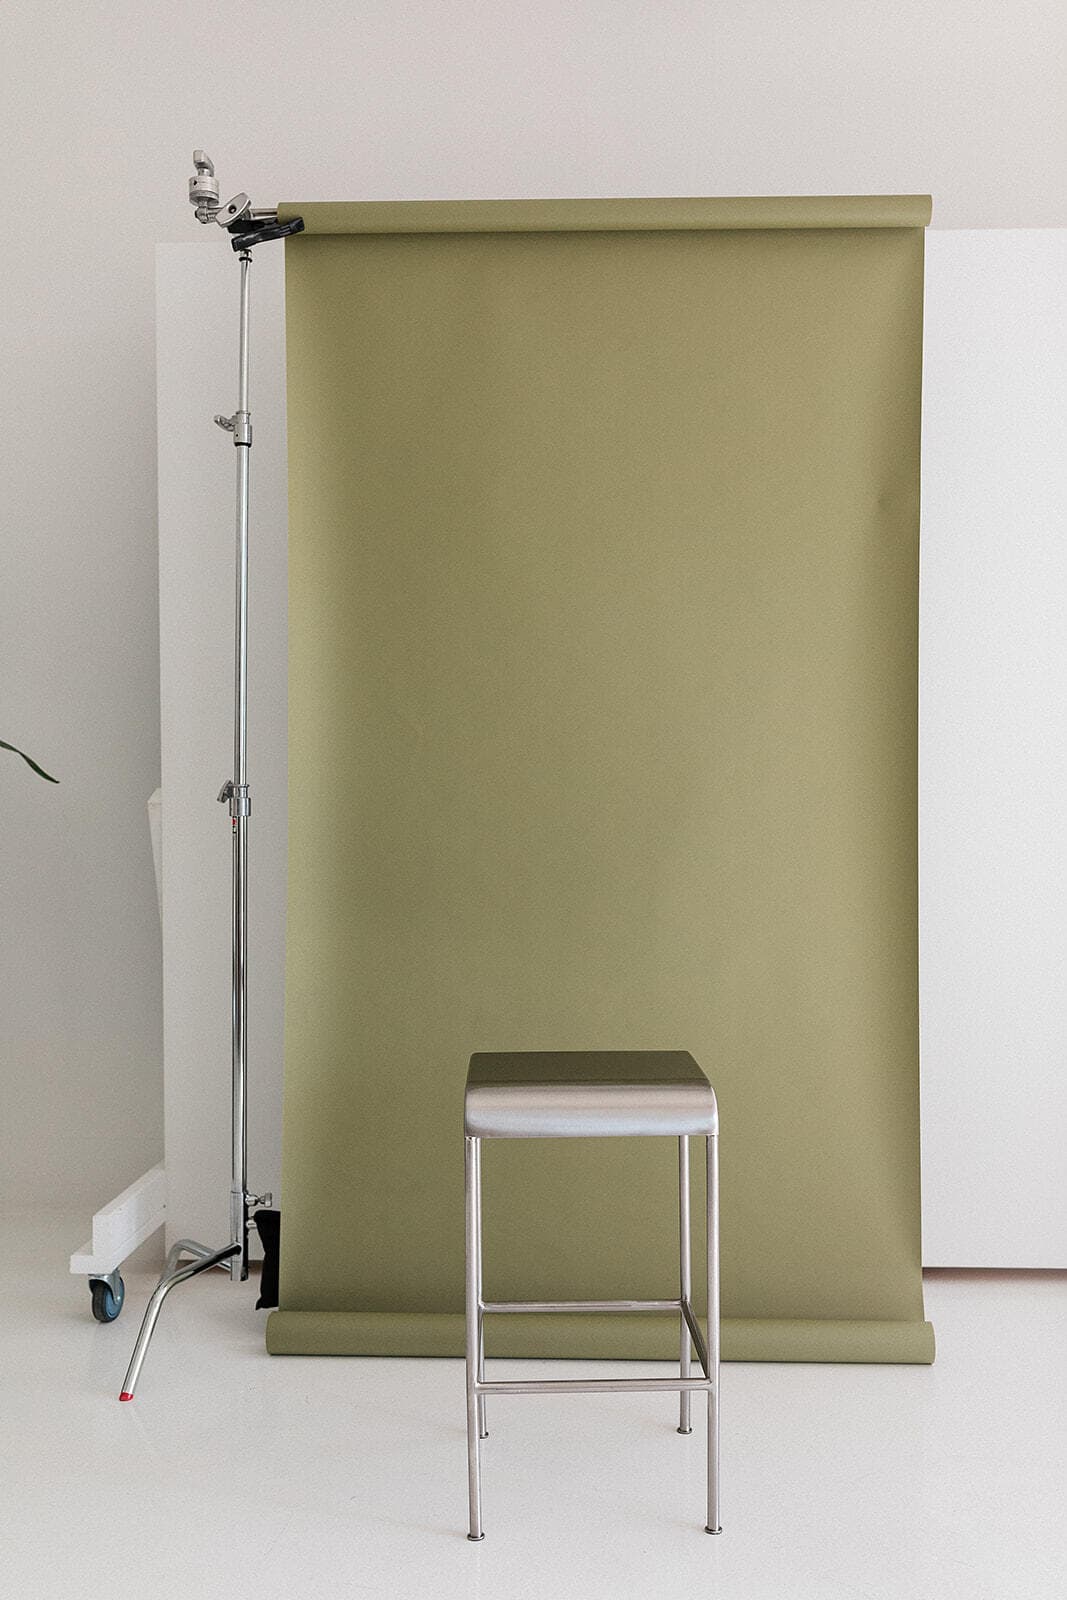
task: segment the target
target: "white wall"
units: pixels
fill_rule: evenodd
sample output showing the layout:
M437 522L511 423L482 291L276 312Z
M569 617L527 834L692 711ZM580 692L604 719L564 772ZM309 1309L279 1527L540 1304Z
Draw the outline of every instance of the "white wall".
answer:
M1067 98L1067 10L1060 0L902 0L888 8L840 0L545 0L533 7L500 0L308 0L255 0L234 9L171 3L8 0L3 16L0 135L5 181L0 338L5 364L0 736L28 743L64 780L49 791L10 761L0 766L3 806L3 1100L0 1195L4 1200L101 1202L158 1156L161 1144L160 951L143 801L159 779L153 382L153 247L196 233L184 196L192 145L208 148L228 189L246 188L262 204L285 198L933 191L939 227L1067 226L1062 108Z

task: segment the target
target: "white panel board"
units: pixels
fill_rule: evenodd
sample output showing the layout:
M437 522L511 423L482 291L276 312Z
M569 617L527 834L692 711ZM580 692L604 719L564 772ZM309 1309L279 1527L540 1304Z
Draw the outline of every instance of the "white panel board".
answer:
M158 246L157 269L165 1126L168 1243L183 1235L220 1245L228 1238L230 1167L230 942L231 833L228 813L215 797L232 770L235 500L235 445L211 419L236 407L239 266L226 240L215 229L204 243ZM287 510L284 411L284 246L274 243L256 248L251 271L251 407L254 435L251 463L249 647L249 774L254 808L250 826L249 1077L249 1186L280 1198L280 1164L286 833Z
M1067 494L1067 230L929 232L927 236L921 585L920 888L924 1263L936 1266L1067 1267Z

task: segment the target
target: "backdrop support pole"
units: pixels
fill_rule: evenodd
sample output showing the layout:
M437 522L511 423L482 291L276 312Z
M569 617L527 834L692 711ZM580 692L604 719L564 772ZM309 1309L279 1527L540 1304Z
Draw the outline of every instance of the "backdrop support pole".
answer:
M249 499L252 432L248 387L249 357L248 347L251 251L247 248L240 253L240 317L238 407L232 419L217 417L216 422L233 432L237 467L236 504L236 568L233 777L221 789L219 801L229 803L232 832L232 1150L230 1204L231 1243L239 1247L230 1260L230 1278L244 1280L248 1273L248 1222L250 1206L258 1202L247 1194L247 987L248 829L252 804L247 772L247 651ZM269 1205L271 1196L263 1196L262 1201Z
M249 395L250 264L253 245L304 230L299 218L280 224L276 211L254 210L244 193L221 205L213 165L203 152L195 151L189 198L201 223L215 221L229 232L240 263L240 296L237 409L232 416L215 415L216 424L232 434L236 453L236 545L233 774L223 785L217 800L228 803L232 835L232 988L230 1240L218 1249L183 1239L173 1245L145 1313L119 1398L130 1401L164 1299L171 1289L214 1266L227 1267L232 1281L248 1278L248 1236L254 1207L272 1204L272 1195L249 1193L247 1181L247 1074L248 830L252 804L247 768L249 501L252 430Z

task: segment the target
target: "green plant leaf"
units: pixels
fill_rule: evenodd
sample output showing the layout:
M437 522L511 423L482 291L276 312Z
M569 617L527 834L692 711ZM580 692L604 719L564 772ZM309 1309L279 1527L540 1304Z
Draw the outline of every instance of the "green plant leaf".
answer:
M48 773L23 751L6 741L0 739L0 748L11 751L19 756L41 777L52 784L60 782Z

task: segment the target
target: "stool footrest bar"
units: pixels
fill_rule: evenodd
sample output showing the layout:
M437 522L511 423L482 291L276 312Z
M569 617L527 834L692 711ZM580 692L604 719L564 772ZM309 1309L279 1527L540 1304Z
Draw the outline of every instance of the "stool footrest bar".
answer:
M714 1386L708 1377L684 1378L677 1376L668 1378L604 1379L573 1379L478 1381L472 1385L474 1394L558 1394L582 1392L706 1392Z
M657 1300L579 1301L558 1302L548 1301L513 1302L482 1302L480 1308L486 1314L513 1313L578 1313L681 1312L683 1303L678 1299Z

